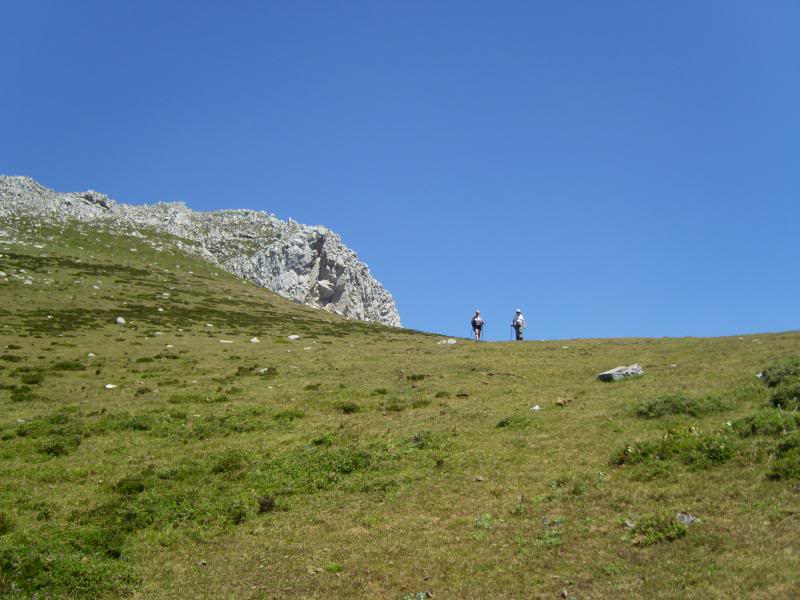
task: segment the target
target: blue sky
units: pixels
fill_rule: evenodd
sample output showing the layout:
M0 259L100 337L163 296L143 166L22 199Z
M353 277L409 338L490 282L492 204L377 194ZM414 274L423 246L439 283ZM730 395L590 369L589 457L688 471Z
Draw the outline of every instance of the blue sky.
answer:
M97 189L127 203L182 199L195 209L256 208L336 230L394 295L406 327L466 336L472 309L482 308L490 338L507 339L514 308L525 311L531 338L721 335L800 328L800 197L800 3L788 0L756 1L382 2L114 2L5 1L0 41L0 174L26 174L59 191Z

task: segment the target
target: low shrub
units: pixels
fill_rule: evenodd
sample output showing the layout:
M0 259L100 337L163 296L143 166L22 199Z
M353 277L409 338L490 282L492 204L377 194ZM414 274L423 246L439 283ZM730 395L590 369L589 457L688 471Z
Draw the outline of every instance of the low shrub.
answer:
M81 371L86 369L86 366L76 360L64 360L55 363L52 367L53 370L58 371Z
M271 495L260 496L257 500L257 514L263 514L273 512L276 508L276 500L275 496Z
M732 423L732 428L739 436L744 437L759 435L768 435L775 436L790 432L800 428L800 414L788 413L778 409L771 409L765 408L758 412L743 418L738 419Z
M686 526L679 522L670 514L661 513L643 516L634 526L631 530L630 535L631 542L637 546L648 546L668 541L672 541L683 537L687 534L687 530Z
M295 420L304 418L304 413L297 410L290 409L288 410L280 411L273 416L273 419L280 421L290 422Z
M530 419L519 415L512 416L508 416L501 419L495 424L496 428L519 429L525 428L530 423Z
M12 401L17 402L24 402L31 401L37 399L37 396L34 392L30 387L26 385L22 385L11 390L10 396Z
M357 413L361 411L360 405L355 402L349 401L341 401L334 404L334 408L339 411L345 414L352 414Z
M228 450L215 457L210 470L215 474L224 474L231 475L240 471L246 466L247 462L245 454L240 451L234 450Z
M687 429L675 429L668 431L660 440L640 441L625 444L614 452L610 460L611 464L619 466L674 459L679 459L685 464L703 468L726 461L733 457L736 448L734 441L724 430L710 434L703 434L693 426Z
M666 394L640 404L636 410L637 416L645 418L656 418L668 415L686 415L694 417L699 417L723 410L727 407L722 400L715 396L709 395L698 398L692 398L679 394Z
M800 410L800 378L795 379L787 379L773 389L770 399L771 404L775 407L790 410Z
M13 528L13 522L11 518L8 514L4 512L0 512L0 536L4 535L10 532Z
M32 385L36 385L42 383L44 380L44 374L40 372L31 372L29 373L25 373L21 375L21 380L23 384Z
M192 403L198 403L205 402L207 398L203 395L198 393L178 393L170 396L168 402L173 404Z
M775 447L772 452L772 463L769 471L767 477L774 480L784 479L793 480L800 480L800 432L796 432L783 438Z
M763 370L762 381L770 388L777 386L786 380L791 379L800 379L800 356L789 356L776 361L771 365Z

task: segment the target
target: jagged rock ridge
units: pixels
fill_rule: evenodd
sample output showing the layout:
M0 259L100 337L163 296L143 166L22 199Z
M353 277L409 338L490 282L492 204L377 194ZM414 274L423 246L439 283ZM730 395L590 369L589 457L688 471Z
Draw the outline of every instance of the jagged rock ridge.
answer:
M308 226L291 221L284 221L269 213L251 210L193 211L183 203L166 203L131 205L117 202L98 192L57 193L26 177L0 176L0 222L10 227L15 216L25 215L50 224L63 224L69 221L90 224L126 235L147 237L148 232L166 233L175 238L175 243L181 250L195 254L238 276L295 301L361 320L400 327L400 320L393 297L370 273L368 269L334 232L322 226Z

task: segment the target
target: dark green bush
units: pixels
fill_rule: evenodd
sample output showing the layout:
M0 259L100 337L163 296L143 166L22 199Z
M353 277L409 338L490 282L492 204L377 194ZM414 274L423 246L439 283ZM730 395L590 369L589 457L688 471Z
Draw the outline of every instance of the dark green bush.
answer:
M770 399L771 404L776 407L791 410L800 410L800 379L787 379L773 389Z
M702 434L693 427L688 429L670 430L660 440L638 441L625 444L613 453L610 460L611 464L619 466L624 465L641 464L647 462L677 459L688 465L693 465L700 468L706 467L729 460L735 453L736 446L733 439L723 431L710 434Z
M782 412L782 410L765 408L756 413L737 420L732 423L732 428L739 436L744 437L759 435L779 435L796 430L800 425L800 414Z
M168 400L168 402L173 404L190 403L196 403L205 402L206 398L204 395L197 393L179 393L177 394L173 394Z
M11 518L8 514L4 512L0 512L0 536L4 535L12 530L13 526L13 522Z
M676 520L672 515L664 513L654 514L644 516L635 524L630 533L631 542L635 545L640 546L645 546L657 544L662 542L671 541L684 537L687 532L686 526Z
M24 385L11 390L10 396L12 401L17 402L22 402L31 401L37 399L37 396L32 389L28 385Z
M303 412L297 410L289 409L276 413L273 417L275 420L289 422L299 419L303 418L305 416Z
M530 423L530 419L523 416L517 415L502 418L494 425L498 428L521 429L525 427Z
M779 479L800 480L800 432L796 432L785 437L777 444L773 450L772 455L773 462L767 475L768 479Z
M41 384L44 380L44 374L40 372L31 372L22 374L21 378L22 384L33 385Z
M762 380L768 387L775 387L789 379L800 379L800 356L790 356L781 359L775 362L763 371Z
M242 523L246 520L248 515L246 503L241 500L236 500L229 505L227 510L229 518L233 524L238 525Z
M361 408L359 404L351 401L341 401L334 404L334 408L345 414L352 414L360 412Z
M696 417L700 417L726 409L725 403L718 397L709 395L698 398L690 398L680 394L666 394L641 404L636 409L636 415L645 418L656 418L668 415L677 415L681 414Z
M64 360L55 363L52 367L53 370L60 371L81 371L86 369L86 366L76 360Z
M223 474L232 475L242 470L247 464L246 456L242 452L235 450L228 450L214 458L211 468L211 472L215 474Z

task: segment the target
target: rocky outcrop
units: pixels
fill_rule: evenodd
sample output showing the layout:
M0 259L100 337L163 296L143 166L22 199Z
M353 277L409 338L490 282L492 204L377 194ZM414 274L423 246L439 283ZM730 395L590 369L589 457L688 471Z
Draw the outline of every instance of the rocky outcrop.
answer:
M307 226L291 221L284 221L269 213L249 210L230 210L210 212L193 211L182 203L167 203L132 205L116 202L100 192L57 193L26 177L0 176L0 220L10 225L19 216L31 217L42 223L63 224L70 221L98 226L123 235L153 238L154 247L163 242L152 234L168 234L177 248L201 257L236 275L295 301L334 312L351 318L400 327L400 320L393 297L370 273L368 267L343 243L338 235L323 226Z

